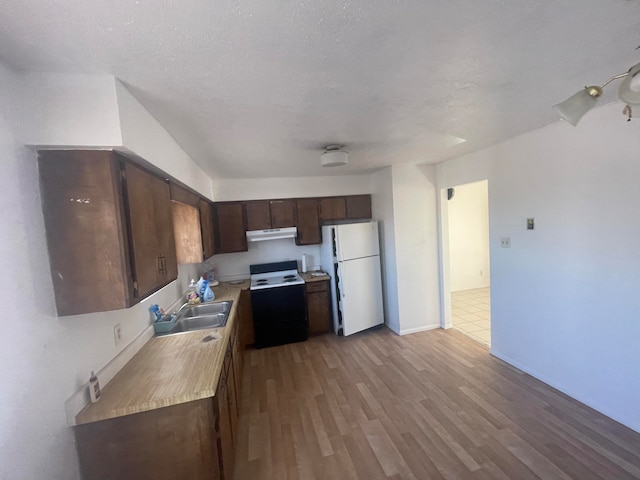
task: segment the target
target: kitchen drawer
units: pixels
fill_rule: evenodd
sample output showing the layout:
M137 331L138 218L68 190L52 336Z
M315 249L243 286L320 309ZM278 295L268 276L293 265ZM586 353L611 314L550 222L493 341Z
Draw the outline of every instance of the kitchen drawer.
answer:
M306 291L309 292L313 292L326 291L328 288L328 282L329 281L325 280L324 281L320 281L310 282L306 283Z

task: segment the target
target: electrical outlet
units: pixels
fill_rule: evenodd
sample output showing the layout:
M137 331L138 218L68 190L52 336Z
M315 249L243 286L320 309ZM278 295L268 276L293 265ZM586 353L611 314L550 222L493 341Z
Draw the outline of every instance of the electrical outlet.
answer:
M511 238L509 237L501 237L500 244L501 247L504 248L510 248L511 246Z
M119 345L122 339L122 334L121 325L117 323L114 327L114 336L115 346Z

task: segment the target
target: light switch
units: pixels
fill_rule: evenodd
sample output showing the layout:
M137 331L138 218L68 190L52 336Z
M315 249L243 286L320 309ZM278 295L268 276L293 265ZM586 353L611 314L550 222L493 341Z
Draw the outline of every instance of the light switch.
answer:
M533 230L534 228L534 218L527 218L527 229L529 230Z

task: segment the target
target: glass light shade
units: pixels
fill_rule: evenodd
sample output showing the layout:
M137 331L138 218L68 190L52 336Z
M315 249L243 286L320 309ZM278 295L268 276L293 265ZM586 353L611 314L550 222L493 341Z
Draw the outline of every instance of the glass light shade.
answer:
M599 97L590 95L588 88L584 88L563 102L557 104L553 107L563 119L571 124L571 125L576 126L584 115L595 106Z
M631 105L640 105L640 64L634 66L629 70L629 74L625 77L619 88L619 97L624 102Z
M330 167L346 165L348 162L348 153L344 151L338 150L333 150L329 151L326 151L322 154L321 159L321 165L324 167Z

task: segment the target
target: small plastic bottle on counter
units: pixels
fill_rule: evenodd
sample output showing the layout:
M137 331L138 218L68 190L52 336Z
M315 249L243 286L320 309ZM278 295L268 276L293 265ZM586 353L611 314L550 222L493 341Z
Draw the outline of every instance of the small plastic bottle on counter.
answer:
M99 400L101 393L98 379L94 371L91 371L91 374L89 384L89 390L91 402L95 403Z
M187 291L187 303L191 305L200 303L199 295L198 295L196 282L195 279L192 279Z

